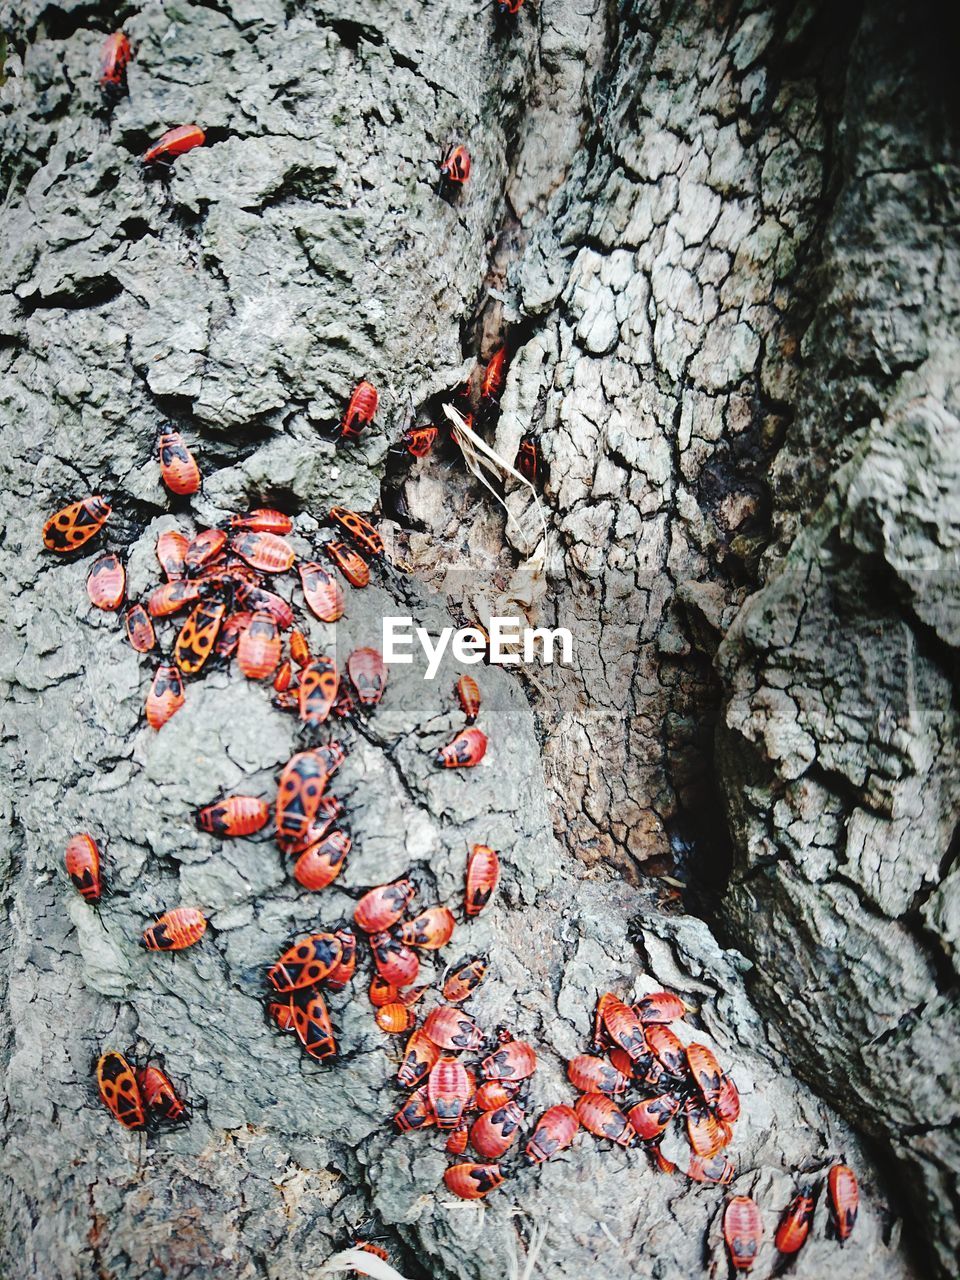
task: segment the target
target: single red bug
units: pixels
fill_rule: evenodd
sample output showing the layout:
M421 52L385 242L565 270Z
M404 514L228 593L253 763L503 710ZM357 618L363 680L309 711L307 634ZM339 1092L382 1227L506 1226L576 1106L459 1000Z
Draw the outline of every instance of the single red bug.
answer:
M652 1024L645 1027L645 1038L647 1046L667 1072L677 1078L683 1078L686 1072L686 1056L683 1044L670 1028L662 1024Z
M129 40L121 30L108 36L101 48L99 82L101 89L108 93L116 93L126 85L126 67L131 59L131 48Z
M687 1105L687 1132L692 1152L706 1160L711 1159L721 1151L727 1142L728 1136L722 1125L710 1111L691 1099Z
M273 682L273 688L278 692L283 693L290 689L293 678L293 671L291 661L285 660L277 670Z
M334 934L322 932L300 938L267 969L267 977L277 991L286 993L321 982L336 966L342 957L343 945Z
M308 662L301 671L298 693L298 704L299 718L307 724L318 725L326 720L336 701L340 680L335 661L329 657L322 656Z
M169 1123L174 1123L187 1118L187 1104L177 1093L173 1083L162 1068L154 1064L148 1064L136 1071L136 1078L147 1113Z
M445 1153L456 1155L463 1155L466 1151L469 1139L470 1126L464 1119L457 1126L449 1135L444 1147Z
M641 1140L650 1141L660 1136L679 1109L680 1103L676 1097L670 1094L664 1094L645 1099L635 1104L627 1113L627 1118Z
M128 607L125 613L125 628L128 640L135 651L143 653L151 651L156 646L156 635L154 627L149 615L141 603L134 603Z
M356 588L361 589L367 586L370 580L369 566L358 551L344 542L330 542L325 544L324 550L350 584Z
M488 401L498 402L505 380L507 350L504 345L492 356L486 367L481 382L481 399Z
M603 1059L588 1055L580 1055L567 1062L567 1076L574 1088L583 1093L594 1092L606 1093L612 1096L624 1093L630 1081L624 1075Z
M493 1080L487 1081L480 1085L475 1095L474 1104L479 1111L496 1110L515 1098L521 1087L520 1082L512 1083L508 1081Z
M400 940L407 945L429 950L438 950L449 942L455 927L455 919L451 911L445 906L434 906L421 913L413 920L402 924L400 930Z
M142 1098L133 1069L122 1053L107 1050L98 1060L96 1071L97 1084L101 1099L121 1125L128 1129L139 1129L144 1127L146 1119Z
M741 1107L738 1090L733 1080L725 1074L722 1079L718 1096L715 1106L716 1113L719 1118L729 1123L734 1123L739 1118Z
M421 1029L415 1029L406 1043L404 1054L397 1075L398 1082L402 1085L413 1088L425 1082L432 1068L440 1060L441 1050Z
M536 440L531 436L524 436L521 440L514 463L514 469L531 484L536 484L539 476L541 465L539 447Z
M283 535L293 531L293 522L290 516L273 509L255 509L243 514L235 514L230 517L228 522L231 529L237 531L244 530L253 532Z
M335 967L329 973L325 981L327 989L335 992L344 989L353 978L357 963L357 938L350 929L341 929L336 931L334 935L341 944L342 949L341 958Z
M167 130L156 143L150 146L143 156L143 164L148 165L156 163L168 164L176 157L183 154L196 147L202 146L205 141L205 133L198 125L184 125Z
M207 920L198 909L189 907L180 907L171 910L160 916L156 922L143 931L142 944L145 949L159 951L181 950L196 944L203 936L207 927Z
M715 1055L707 1046L695 1042L686 1046L686 1058L690 1073L707 1106L714 1110L719 1099L723 1076Z
M387 669L381 654L377 649L365 647L354 650L347 659L347 672L361 706L372 706L378 704L382 698L387 680Z
M152 729L158 730L183 706L185 701L182 676L176 666L163 664L157 667L146 702L146 718Z
M281 536L269 533L241 532L230 538L230 548L248 564L261 572L274 573L284 573L291 569L295 560L295 553L291 545Z
M350 838L341 831L333 830L323 840L311 845L299 855L294 867L294 878L304 887L312 891L319 891L331 884L343 870L351 844Z
M187 570L191 575L197 573L223 551L227 541L227 535L225 531L218 529L206 529L196 536L188 545L184 553L184 563Z
M456 683L456 693L462 710L468 725L472 725L477 718L481 704L481 698L479 688L476 681L470 675L462 675Z
M117 555L110 553L99 558L94 564L87 579L86 586L88 596L94 607L107 611L117 610L123 602L126 584L126 576L124 568Z
M59 553L71 552L84 545L100 531L111 514L111 506L102 496L94 495L75 502L57 512L45 522L42 532L43 545L49 550Z
M330 623L337 621L343 615L344 603L343 591L334 575L318 562L303 562L298 567L306 602L311 611L322 621Z
M735 1196L727 1203L723 1218L723 1234L733 1267L741 1271L750 1271L754 1265L762 1237L762 1221L758 1205L748 1196Z
M452 1003L458 1003L468 998L482 982L487 972L488 964L486 957L475 957L462 962L450 971L444 982L442 993L445 1000Z
M844 1164L838 1163L831 1167L827 1181L830 1204L836 1233L841 1243L847 1240L852 1232L856 1222L859 1204L859 1191L856 1177L852 1169Z
M371 980L368 993L371 1004L377 1009L398 999L398 989L375 973Z
M321 993L316 989L298 990L291 995L291 1007L295 1032L305 1051L315 1059L322 1060L337 1054L337 1048L325 1001Z
M667 1023L682 1019L686 1010L686 1005L678 996L661 990L644 996L632 1006L634 1012L642 1023Z
M165 575L170 582L183 578L186 573L185 556L189 543L189 539L181 533L175 530L168 530L161 533L158 537L156 545L156 556Z
M201 485L201 474L196 460L184 441L180 432L168 431L160 434L158 441L159 461L162 481L166 488L175 495L186 496L197 493Z
M721 1153L707 1160L695 1155L691 1155L685 1175L693 1181L711 1183L718 1185L728 1185L733 1179L735 1172L733 1163Z
M469 1077L463 1064L453 1057L441 1056L430 1070L427 1082L427 1094L439 1128L443 1130L451 1130L457 1127L465 1111L471 1092Z
M279 837L295 838L305 836L318 812L322 795L332 771L318 751L306 751L295 754L286 764L280 775L276 805L276 826Z
M452 1006L441 1006L431 1011L424 1022L423 1031L435 1043L441 1048L450 1051L480 1048L484 1039L483 1033L463 1011Z
M797 1253L806 1241L811 1226L814 1208L813 1196L808 1188L804 1188L793 1200L783 1215L775 1236L775 1246L781 1254L789 1255Z
M636 1062L647 1054L647 1045L643 1026L630 1007L609 992L603 998L603 1016L604 1026L612 1041L626 1052L632 1060Z
M515 1082L529 1077L535 1072L537 1063L536 1053L527 1042L511 1039L482 1061L481 1068L484 1078L488 1080L505 1080Z
M355 908L353 917L356 924L367 933L379 933L392 927L403 915L416 893L415 887L409 879L400 880L373 888L363 895Z
M521 1127L525 1118L525 1112L516 1102L511 1101L495 1111L482 1113L473 1124L470 1130L469 1141L481 1159L489 1161L499 1160L519 1138Z
M240 634L237 649L237 665L247 679L260 680L270 677L275 672L281 656L281 641L278 626L272 616L264 611L256 611L249 624Z
M310 650L305 636L298 630L292 630L289 640L290 653L293 661L301 668L307 665L311 658Z
M383 931L370 935L370 943L377 972L388 982L398 987L408 986L415 982L419 973L419 961L416 952L406 947L390 931Z
M260 798L244 795L232 795L199 809L196 815L196 824L202 830L221 838L247 836L261 830L269 820L269 805Z
M499 884L500 872L500 862L498 853L488 846L474 845L467 861L464 908L467 915L472 917L480 914L489 903Z
M252 612L260 611L269 612L283 631L292 628L294 618L293 611L288 603L276 594L245 582L238 582L235 588L235 598L246 609Z
M383 1005L377 1009L375 1019L381 1030L388 1034L401 1034L411 1029L415 1022L415 1015L402 1002L397 1001Z
M564 1104L559 1104L549 1108L541 1115L525 1149L525 1154L531 1163L540 1164L570 1146L580 1126L579 1117L574 1109Z
M480 1199L503 1184L503 1175L497 1165L468 1162L450 1166L443 1174L445 1184L450 1192L460 1198L471 1200Z
M194 583L183 580L175 580L156 587L147 599L147 608L151 617L166 617L178 612L189 605L198 602L200 598L199 587Z
M426 457L432 450L438 435L438 427L431 425L410 428L403 434L402 441L408 453L413 457L420 458Z
M475 726L462 731L450 742L435 753L434 760L437 765L447 768L473 767L480 763L485 754L487 746L487 736Z
M96 843L88 833L73 835L67 842L65 853L65 863L67 872L74 886L84 899L89 902L98 902L102 895L102 885L99 848Z
M608 1095L596 1093L582 1094L575 1104L575 1110L581 1125L595 1136L607 1138L626 1148L635 1144L637 1136L625 1114L620 1110Z
M342 506L334 506L329 513L330 520L341 528L363 551L374 557L381 555L385 549L382 536L367 520L358 514Z
M440 165L441 186L454 187L462 187L469 178L471 169L471 157L466 147L460 144L451 146Z
M214 648L215 654L226 659L233 656L239 645L240 636L249 626L253 619L254 614L245 611L228 614L222 624Z
M427 1093L426 1085L422 1085L412 1093L394 1117L394 1124L399 1132L407 1132L419 1130L437 1124Z
M190 614L180 631L174 644L174 661L185 675L195 675L202 669L214 648L226 610L226 604L201 601Z
M369 381L361 381L355 387L340 425L340 439L346 441L358 438L364 428L372 423L378 407L378 394L376 389Z

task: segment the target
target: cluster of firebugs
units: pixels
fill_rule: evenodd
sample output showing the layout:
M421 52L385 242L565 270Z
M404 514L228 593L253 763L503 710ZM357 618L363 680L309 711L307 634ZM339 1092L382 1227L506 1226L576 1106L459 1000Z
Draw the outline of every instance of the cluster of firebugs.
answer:
M312 655L287 600L266 586L296 566L307 606L322 622L333 623L344 614L344 594L335 572L317 560L299 561L285 537L293 523L283 512L261 509L230 517L228 529L206 529L191 539L175 530L160 534L155 551L165 579L144 602L128 602L124 619L128 641L141 654L157 650L155 621L191 609L173 644L172 661L157 665L146 704L147 722L158 731L184 704L184 677L198 676L210 658L235 661L248 680L272 680L277 708L293 711L310 727L378 705L388 678L380 653L359 648L347 658L345 682L333 658ZM450 941L457 923L450 908L438 904L408 918L416 887L405 879L370 889L357 903L353 922L369 943L375 971L368 992L381 1031L409 1036L396 1078L411 1091L393 1120L400 1133L435 1127L446 1136L447 1153L478 1157L451 1165L443 1177L450 1192L466 1200L479 1200L504 1183L504 1165L526 1126L522 1093L537 1064L535 1048L502 1029L493 1050L470 1064L459 1055L482 1052L488 1038L461 1006L485 979L487 957L465 959L445 974L442 1004L430 1011L419 1028L414 1007L429 988L417 985L421 951L438 951ZM527 1160L537 1165L568 1148L581 1128L624 1147L643 1145L664 1173L678 1170L659 1145L670 1124L683 1125L692 1153L684 1173L695 1181L727 1185L735 1172L724 1152L741 1109L736 1087L705 1044L683 1044L668 1024L682 1018L686 1008L677 996L657 991L630 1007L610 992L598 997L591 1053L570 1060L567 1077L580 1094L575 1106L553 1105L539 1117L523 1149ZM336 824L343 805L325 789L345 756L341 744L333 742L294 754L281 771L273 813L277 846L294 860L293 876L306 890L321 891L342 873L352 841ZM321 1061L337 1056L336 1041L323 992L341 992L353 978L358 960L357 935L347 928L298 938L268 970L269 1014L281 1031L294 1033L307 1054ZM95 1069L100 1096L119 1122L129 1129L185 1122L190 1110L160 1063L107 1050ZM359 514L334 506L328 516L335 535L323 548L334 569L355 589L369 584L371 562L385 553L379 532ZM94 494L51 515L42 530L45 547L58 553L76 552L100 532L112 512L109 502ZM236 795L215 800L195 815L200 829L223 838L253 835L269 824L272 806L260 797ZM483 758L488 740L479 727L480 691L472 677L462 676L455 689L468 726L436 754L437 765L470 768ZM750 1197L736 1195L724 1207L723 1235L734 1269L751 1270L763 1237L760 1210ZM153 951L179 951L201 940L208 924L201 910L179 905L144 930L141 944ZM188 497L201 489L200 469L179 432L168 429L157 440L162 480L172 494ZM96 903L104 892L99 848L90 834L78 834L66 844L66 870L84 899ZM494 849L477 844L467 860L464 913L474 917L488 905L499 883L500 861ZM858 1183L850 1167L835 1163L826 1177L833 1229L842 1243L853 1230L858 1208ZM110 552L93 563L86 589L94 607L119 611L126 598L125 570L118 556ZM808 1238L815 1207L813 1188L805 1185L787 1209L774 1239L780 1254L795 1255ZM354 440L376 415L379 395L371 383L362 380L353 392L340 426L340 440ZM122 91L131 50L125 34L115 33L102 49L101 84L106 91ZM145 153L144 164L165 163L204 142L203 130L193 125L171 130ZM491 358L480 381L480 405L496 404L506 375L506 347ZM470 175L470 154L457 145L442 160L441 185L461 188ZM403 444L412 456L425 457L436 442L438 427L420 425L404 434ZM528 438L522 442L516 468L533 481L539 468L536 445ZM632 1088L644 1095L627 1109L622 1097ZM523 0L509 0L500 10L515 15ZM289 657L282 656L285 631L289 631Z

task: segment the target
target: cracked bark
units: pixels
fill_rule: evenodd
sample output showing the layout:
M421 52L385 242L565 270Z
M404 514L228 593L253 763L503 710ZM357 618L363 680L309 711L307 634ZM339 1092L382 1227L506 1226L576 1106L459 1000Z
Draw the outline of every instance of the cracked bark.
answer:
M465 846L478 839L504 849L505 899L460 945L496 955L497 972L476 1006L482 1026L508 1022L544 1048L531 1107L569 1099L561 1061L581 1049L596 988L648 979L686 994L746 1094L736 1190L756 1192L772 1226L797 1171L845 1153L862 1174L865 1208L844 1270L861 1277L921 1275L899 1240L905 1183L943 1260L954 1244L951 1029L956 922L952 861L955 609L924 573L955 555L953 352L930 350L955 317L954 176L923 53L882 6L635 4L618 10L542 0L507 37L487 11L235 4L130 10L131 95L104 117L91 74L108 11L22 3L14 14L4 95L5 291L0 297L7 635L2 660L10 713L3 745L5 940L3 1243L7 1269L43 1276L306 1276L363 1221L372 1221L406 1274L490 1278L523 1266L529 1219L546 1226L542 1275L683 1276L722 1266L717 1192L655 1176L637 1157L580 1142L565 1161L516 1176L480 1218L445 1202L437 1144L389 1136L391 1063L361 995L335 1008L349 1061L332 1073L306 1066L262 1026L256 974L292 927L349 913L356 888L415 866L425 897L456 898ZM367 737L356 735L342 785L357 851L342 884L305 903L274 856L246 841L222 850L189 826L189 811L221 787L267 793L293 738L257 691L224 674L206 679L160 736L137 727L147 677L110 623L86 610L83 561L49 567L38 550L41 516L90 476L115 491L132 596L152 582L155 535L172 524L151 455L156 426L171 419L197 443L207 477L192 518L208 522L253 499L290 504L307 538L332 500L374 510L392 441L506 333L515 348L495 441L506 458L532 427L550 467L547 620L576 629L575 666L538 672L526 698L509 674L483 672L492 754L470 785L431 772L424 749L450 732L449 670L432 687L400 669ZM427 625L483 609L531 550L443 453L383 487L406 517L394 539L421 579L356 593L331 645L370 642L399 597ZM138 1038L167 1052L203 1103L191 1127L139 1150L91 1100L87 1068L98 1046ZM712 790L723 780L736 866L718 924L757 964L756 972L691 915L663 915L643 874L694 841L701 867L727 857ZM146 917L173 897L205 901L217 935L177 967L150 965L131 944ZM109 837L115 896L98 917L67 894L57 872L65 834L90 827ZM143 182L135 156L164 126L201 119L213 144L183 160L168 185ZM365 371L385 389L381 428L343 455L328 440L344 395ZM447 206L434 195L436 155L454 137L468 140L476 164L468 198ZM821 1276L837 1258L820 1230L796 1262L797 1276ZM878 1168L854 1130L881 1137L895 1163ZM821 980L827 940L843 980ZM944 1064L907 1092L918 1061Z

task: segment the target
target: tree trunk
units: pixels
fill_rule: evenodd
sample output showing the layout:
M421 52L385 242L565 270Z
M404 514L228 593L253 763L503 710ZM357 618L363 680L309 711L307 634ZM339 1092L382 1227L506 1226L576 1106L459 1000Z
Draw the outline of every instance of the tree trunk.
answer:
M459 929L442 961L487 952L492 974L470 1008L488 1034L505 1024L539 1049L526 1115L574 1098L563 1062L586 1048L597 990L677 989L743 1092L732 1192L756 1196L767 1228L756 1274L771 1273L775 1222L799 1184L844 1157L862 1180L858 1233L842 1254L827 1236L824 1200L793 1275L889 1278L951 1273L956 1241L956 762L957 531L956 168L941 57L956 34L938 5L900 20L886 3L634 3L618 8L529 0L511 22L484 6L157 5L136 9L22 2L6 25L2 335L6 723L0 784L10 817L5 846L1 1274L58 1278L307 1277L360 1233L378 1240L406 1277L723 1275L722 1193L587 1136L540 1170L517 1166L480 1214L445 1191L442 1139L393 1133L395 1052L375 1027L362 976L332 1005L343 1057L319 1068L265 1025L261 973L292 934L350 918L359 889L413 871L423 903L459 900L465 850L478 841L501 849L505 880L496 907ZM434 682L397 665L377 713L343 734L351 751L338 779L355 843L346 873L318 899L300 892L271 844L215 841L194 828L191 810L225 790L269 796L299 736L261 689L225 670L189 685L186 707L156 735L141 719L151 667L85 599L91 554L56 562L39 543L43 518L69 500L102 489L115 503L107 537L126 558L130 599L153 586L157 532L215 524L250 504L292 511L302 557L334 501L380 516L394 559L410 567L351 593L343 622L310 628L315 653L379 643L382 616L407 613L429 629L506 610L574 631L573 664L523 672L480 670L489 756L470 773L436 771L430 753L457 730L451 661ZM389 452L411 421L435 420L471 370L506 341L511 361L496 426L477 424L507 463L530 432L545 459L546 544L529 490L508 479L504 513L450 444L418 464ZM90 1065L104 1047L159 1051L195 1101L190 1126L143 1140L121 1130L95 1098ZM179 901L204 905L212 935L182 956L144 955L135 940L154 914ZM154 437L165 422L184 431L202 461L203 494L173 508L159 482ZM106 845L111 896L96 910L75 896L61 870L65 838L87 829ZM127 96L105 109L95 80L99 44L121 21L134 46ZM139 155L165 128L192 120L208 135L166 178L144 178ZM363 375L382 388L378 423L347 451L332 442L344 399ZM459 198L437 195L439 155L462 140L474 169Z

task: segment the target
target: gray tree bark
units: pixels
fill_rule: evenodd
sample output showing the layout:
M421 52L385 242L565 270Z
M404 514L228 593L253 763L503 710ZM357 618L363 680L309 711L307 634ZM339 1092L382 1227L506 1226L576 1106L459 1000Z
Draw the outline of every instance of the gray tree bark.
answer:
M862 1177L861 1222L842 1256L826 1237L824 1205L794 1275L949 1276L956 1242L956 645L957 641L956 168L942 58L951 31L938 5L906 21L887 4L645 3L608 7L528 0L510 31L485 7L228 3L220 5L17 5L10 13L4 103L0 386L6 711L0 784L9 816L3 853L4 1085L0 1266L10 1277L308 1277L361 1227L383 1240L404 1275L474 1278L533 1275L606 1277L724 1275L720 1191L656 1173L643 1157L580 1139L565 1159L514 1175L481 1215L446 1195L441 1143L392 1133L394 1063L359 986L333 1007L347 1060L326 1071L305 1062L263 1024L260 973L291 931L349 916L357 889L414 868L426 896L455 900L469 843L500 847L507 870L499 908L457 935L450 958L489 949L495 968L475 1007L485 1029L507 1022L543 1050L529 1111L571 1098L563 1061L583 1049L596 990L668 985L684 995L744 1093L733 1189L759 1198L768 1232L756 1273L770 1274L773 1229L799 1178L843 1155ZM574 628L573 667L481 674L492 751L468 779L433 771L428 752L452 734L449 667L434 684L402 667L341 772L356 850L342 881L308 902L270 847L210 841L189 816L221 788L266 794L297 739L261 691L224 672L190 687L187 707L156 736L140 720L149 671L83 593L90 557L53 565L38 540L44 515L89 486L113 491L133 596L153 583L158 530L215 522L249 502L277 501L295 511L301 553L333 500L382 514L395 551L415 572L351 594L345 621L310 638L341 653L378 639L380 615L403 608L427 626L522 599L533 617ZM423 420L507 334L513 355L494 444L510 460L522 433L537 434L548 466L546 579L516 567L538 549L528 492L508 484L512 524L448 452L398 474L386 454L413 415ZM191 1126L140 1145L95 1101L89 1066L102 1045L136 1042L163 1050L198 1102ZM197 446L206 485L187 513L170 514L153 455L157 426L173 420ZM145 957L134 943L152 913L180 899L206 905L215 935L182 957ZM65 837L86 828L107 840L114 894L98 913L74 897L60 870ZM165 127L191 119L207 127L210 145L182 159L168 183L144 182L138 155ZM99 42L121 19L135 46L128 96L105 115L94 78ZM380 425L349 453L329 442L343 400L364 373L384 389ZM454 139L469 144L475 168L464 198L449 205L435 195L438 153ZM705 920L664 900L657 872L683 878Z

